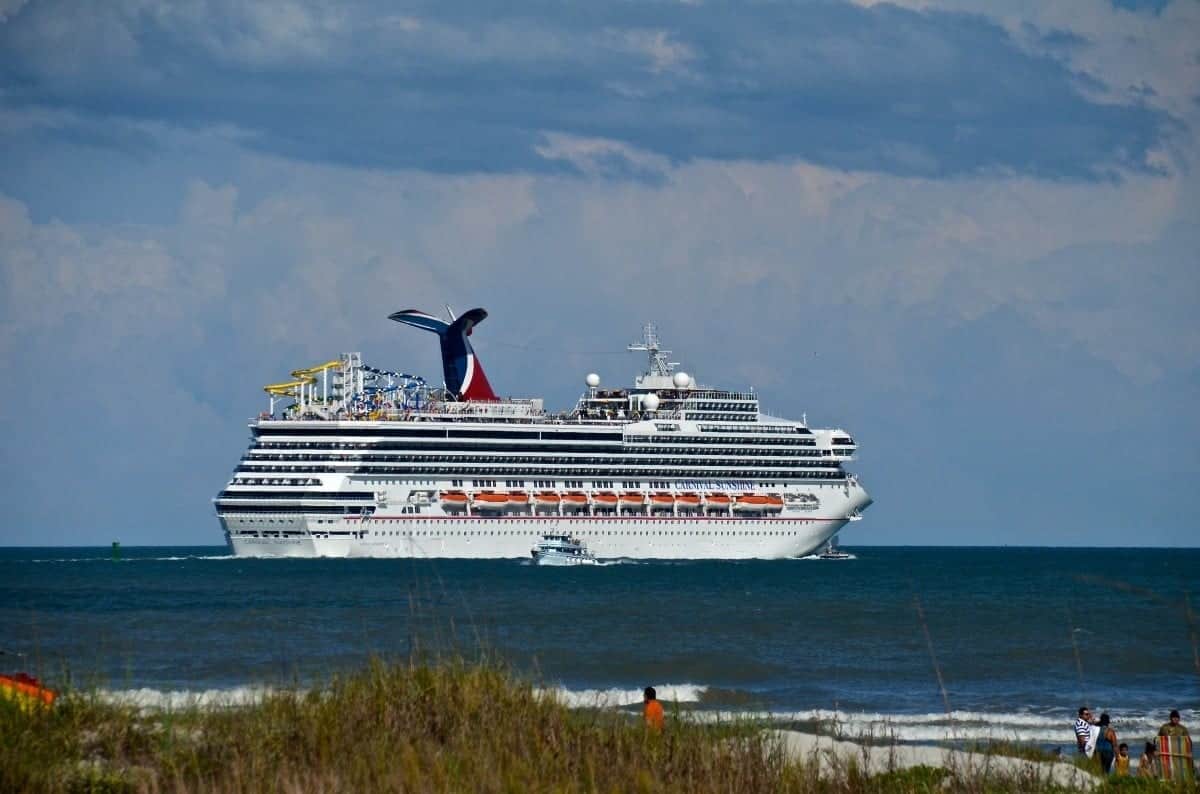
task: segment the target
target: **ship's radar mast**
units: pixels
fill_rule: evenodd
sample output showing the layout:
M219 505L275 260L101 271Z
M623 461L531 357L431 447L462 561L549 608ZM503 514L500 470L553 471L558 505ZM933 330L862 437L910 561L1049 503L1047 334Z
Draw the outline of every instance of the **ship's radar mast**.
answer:
M643 329L643 339L639 342L631 343L626 349L632 352L648 352L648 362L646 374L670 377L679 362L668 361L668 355L673 351L660 349L660 341L657 335L655 323L647 323Z

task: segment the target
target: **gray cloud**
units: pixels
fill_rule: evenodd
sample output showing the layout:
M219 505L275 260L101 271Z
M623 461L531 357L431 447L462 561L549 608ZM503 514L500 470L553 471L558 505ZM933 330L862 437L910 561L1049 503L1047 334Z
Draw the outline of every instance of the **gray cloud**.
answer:
M64 109L94 121L91 132L99 138L111 118L134 118L196 128L225 124L244 130L247 145L287 157L360 166L462 172L555 171L573 163L541 154L547 133L610 141L678 163L696 160L805 160L828 166L936 176L998 171L1062 178L1091 178L1148 167L1146 157L1171 129L1170 117L1135 100L1098 102L1087 97L1095 79L1017 44L1002 27L976 15L827 3L764 6L651 4L571 8L537 2L496 8L483 17L475 6L438 3L406 7L404 15L364 1L330 8L297 0L257 3L123 1L99 3L42 2L21 8L0 30L0 64L6 106ZM1066 32L1046 34L1046 47L1073 43ZM78 127L50 128L65 136Z

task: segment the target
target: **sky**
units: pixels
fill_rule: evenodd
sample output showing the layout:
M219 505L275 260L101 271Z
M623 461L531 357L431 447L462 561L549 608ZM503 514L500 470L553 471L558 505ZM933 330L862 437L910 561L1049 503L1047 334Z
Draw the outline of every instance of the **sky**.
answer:
M1200 2L912 0L875 2L310 2L306 0L0 0L0 364L10 383L1 402L0 545L222 544L212 504L248 443L247 421L267 405L261 386L350 350L381 367L441 376L434 338L386 320L396 309L487 308L473 341L497 392L571 408L592 370L611 386L629 382L644 361L622 350L652 320L676 359L704 385L756 389L769 412L851 431L862 449L854 467L877 502L841 535L844 544L911 544L1196 546L1200 518Z

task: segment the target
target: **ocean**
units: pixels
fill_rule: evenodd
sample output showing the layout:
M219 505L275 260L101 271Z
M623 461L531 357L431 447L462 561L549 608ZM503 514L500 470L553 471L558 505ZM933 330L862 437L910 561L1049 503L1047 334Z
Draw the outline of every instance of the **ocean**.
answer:
M890 736L903 741L1005 740L1071 748L1070 722L1081 704L1110 714L1120 737L1136 749L1176 707L1186 723L1200 728L1200 549L930 548L861 547L849 561L627 562L580 568L545 568L514 560L264 560L229 557L224 547L124 548L116 562L107 548L0 548L0 670L37 672L51 685L98 686L106 695L152 706L191 702L241 702L275 686L315 686L337 672L361 669L372 656L388 659L486 653L574 705L638 703L645 685L710 719L755 714L793 727L835 721L850 735Z

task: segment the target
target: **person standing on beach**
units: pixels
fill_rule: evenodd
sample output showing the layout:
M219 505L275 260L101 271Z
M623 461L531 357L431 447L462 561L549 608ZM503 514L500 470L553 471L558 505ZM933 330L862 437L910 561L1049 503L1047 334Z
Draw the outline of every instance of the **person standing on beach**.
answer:
M1107 774L1110 770L1115 756L1117 737L1110 724L1110 716L1106 713L1102 713L1099 722L1100 734L1096 743L1095 751L1099 759L1102 771Z
M1073 725L1077 743L1077 753L1091 757L1094 744L1092 737L1095 724L1092 720L1092 716L1089 707L1079 707L1078 716Z
M662 732L664 725L664 711L661 703L657 700L656 691L653 687L646 687L644 691L644 698L643 717L647 727L657 732Z
M1121 743L1118 748L1118 751L1113 763L1113 774L1120 777L1129 776L1130 772L1130 761L1128 747L1127 743Z
M1188 737L1189 733L1187 729L1181 722L1180 714L1178 710L1172 710L1169 715L1169 721L1161 726L1158 732L1158 736L1179 737Z
M1155 778L1159 778L1159 772L1157 754L1157 750L1153 742L1146 742L1144 752L1139 760L1138 771L1138 777Z

